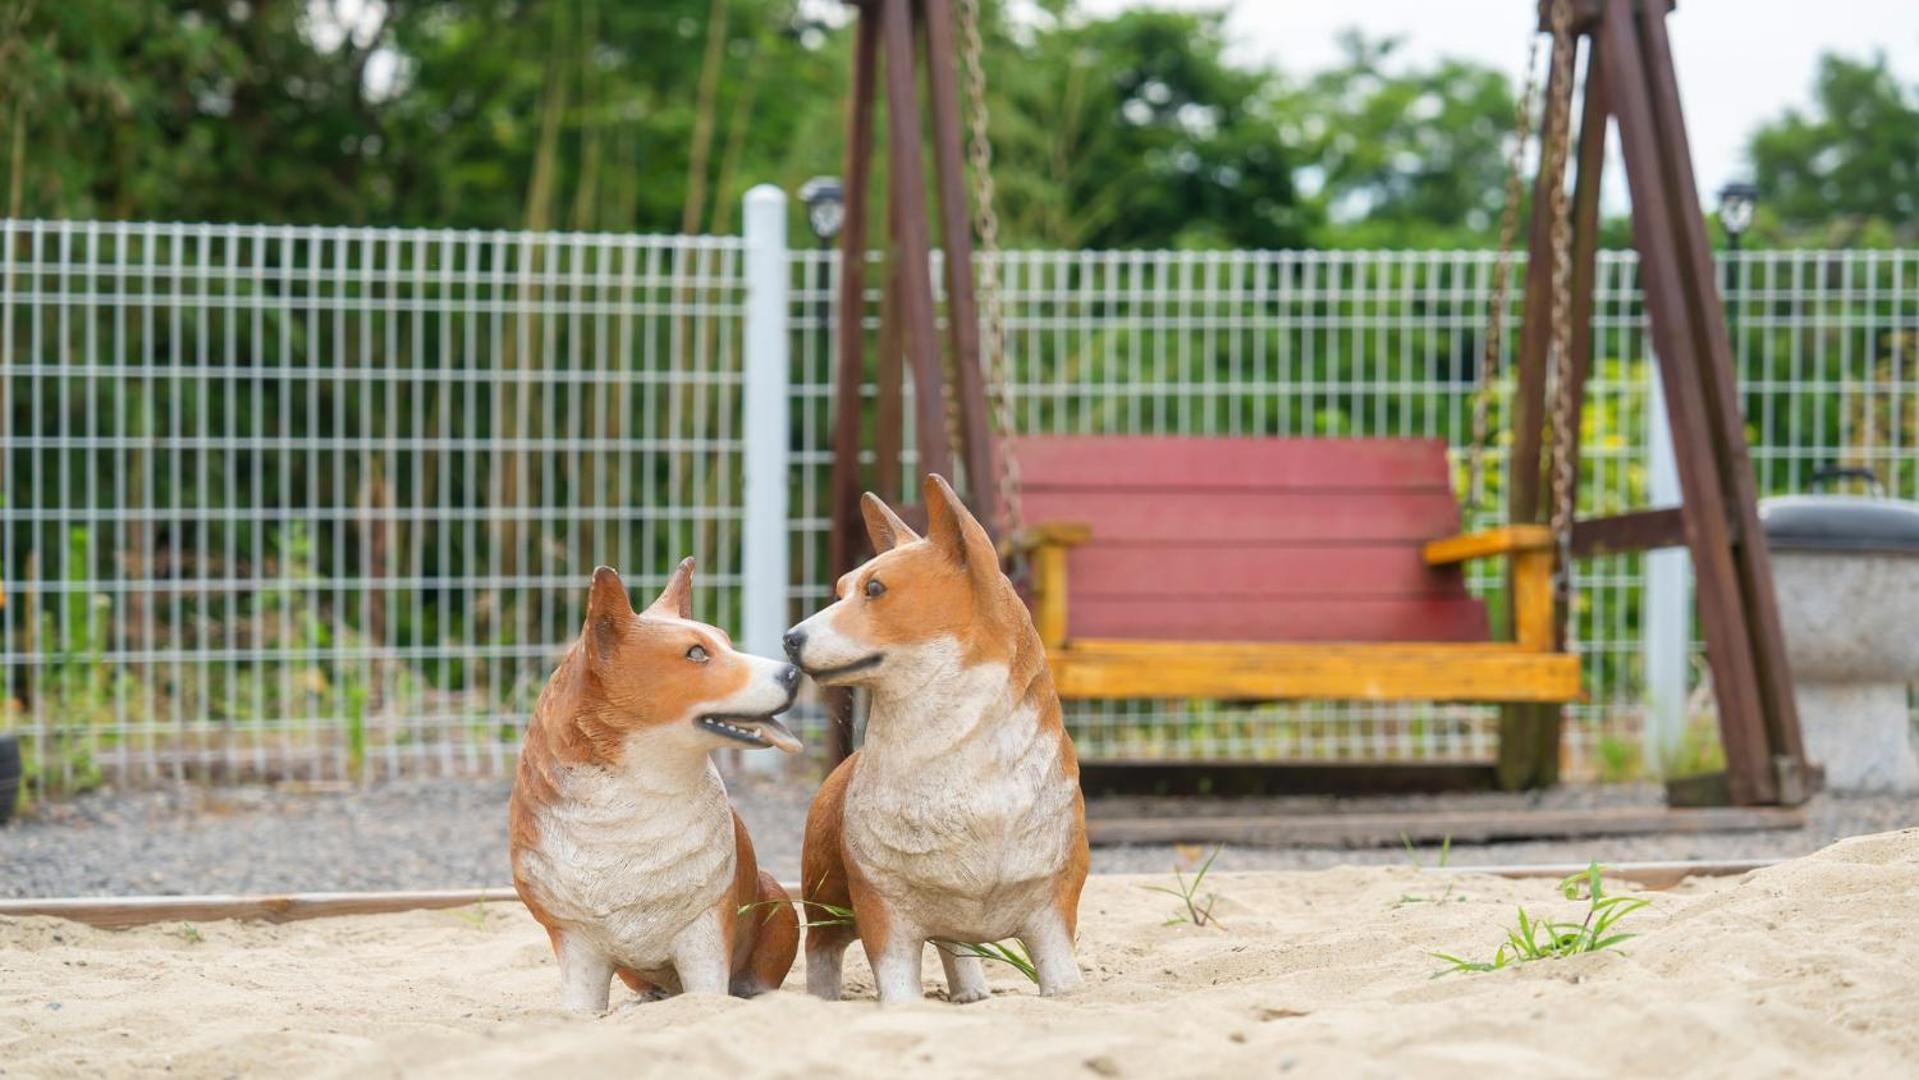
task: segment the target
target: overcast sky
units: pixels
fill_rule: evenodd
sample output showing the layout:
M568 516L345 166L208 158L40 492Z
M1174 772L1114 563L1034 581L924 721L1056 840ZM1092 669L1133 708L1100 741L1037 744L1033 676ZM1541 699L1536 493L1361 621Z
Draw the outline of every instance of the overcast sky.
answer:
M1908 86L1919 83L1919 0L1681 0L1669 23L1698 180L1707 202L1722 183L1745 174L1744 146L1753 127L1790 106L1808 103L1819 54L1830 50L1861 57L1883 48L1897 77ZM1082 0L1087 11L1108 12L1130 6L1230 11L1228 26L1240 61L1272 61L1294 77L1338 62L1337 32L1355 25L1369 36L1403 36L1403 58L1420 64L1442 55L1470 58L1508 72L1517 80L1526 52L1526 34L1535 17L1531 0ZM1607 201L1623 205L1621 193L1615 188Z

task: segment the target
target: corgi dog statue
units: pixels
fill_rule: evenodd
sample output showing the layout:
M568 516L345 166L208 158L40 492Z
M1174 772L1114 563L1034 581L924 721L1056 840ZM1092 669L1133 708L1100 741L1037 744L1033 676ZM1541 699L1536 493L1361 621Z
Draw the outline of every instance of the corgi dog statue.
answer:
M681 563L656 601L636 614L618 573L602 565L594 573L583 630L543 689L525 736L509 808L511 862L516 890L549 937L560 968L564 1005L574 1011L605 1011L614 974L646 998L681 992L751 995L779 986L793 963L799 938L798 916L776 879L758 869L748 832L733 809L709 752L726 747L801 749L798 739L775 717L792 704L800 673L790 664L736 652L724 631L691 619L692 558Z
M851 908L854 924L809 927L806 945L807 989L821 998L838 999L844 950L857 938L867 954L882 1004L921 999L921 960L928 941L939 947L951 1001L964 1003L988 996L980 959L952 951L950 944L1019 939L1036 966L1041 994L1060 994L1081 985L1074 947L1078 904L1089 860L1077 758L1030 614L1001 570L993 541L944 480L934 474L923 485L928 527L923 539L870 491L861 505L876 556L838 581L836 601L788 631L784 643L789 656L821 685L866 687L870 704L863 747L831 773L809 810L803 851L802 902Z

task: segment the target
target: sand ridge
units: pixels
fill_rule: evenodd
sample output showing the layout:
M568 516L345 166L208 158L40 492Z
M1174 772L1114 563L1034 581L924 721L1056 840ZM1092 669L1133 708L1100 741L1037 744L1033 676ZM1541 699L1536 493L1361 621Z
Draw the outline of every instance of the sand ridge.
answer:
M989 964L995 998L960 1008L936 1000L880 1011L857 948L848 955L849 1001L829 1004L806 997L797 965L783 991L751 1001L696 996L624 1008L595 1019L565 1015L544 933L516 906L270 924L224 922L107 932L47 918L0 919L0 1061L8 1075L77 1076L163 1070L189 1077L289 1071L327 1075L621 1075L722 1076L1004 1075L1011 1068L1046 1076L1325 1075L1918 1075L1919 1056L1919 828L1843 841L1817 854L1734 879L1698 880L1661 894L1625 927L1643 933L1622 950L1487 974L1433 978L1435 949L1489 957L1519 903L1536 913L1573 914L1549 881L1430 875L1408 868L1224 875L1213 881L1220 929L1165 924L1178 902L1149 888L1168 876L1094 876L1084 896L1080 951L1089 987L1068 999L1043 1000L1011 969ZM928 953L928 987L938 987L938 961Z

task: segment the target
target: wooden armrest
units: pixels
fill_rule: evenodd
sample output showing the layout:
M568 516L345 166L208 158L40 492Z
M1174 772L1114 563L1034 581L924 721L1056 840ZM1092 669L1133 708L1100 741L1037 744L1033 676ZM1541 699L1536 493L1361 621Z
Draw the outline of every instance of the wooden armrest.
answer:
M1433 566L1448 565L1479 558L1550 550L1552 546L1551 532L1547 526L1535 524L1514 524L1429 542L1424 546L1423 555L1426 563Z
M1026 527L1000 542L999 551L1004 558L1022 555L1030 557L1034 625L1048 651L1060 648L1065 642L1067 623L1067 549L1090 540L1093 531L1088 524L1075 522L1050 522Z
M1510 580L1512 589L1513 639L1523 649L1541 652L1553 651L1557 647L1556 602L1552 583L1554 555L1553 539L1549 527L1537 524L1515 524L1430 542L1423 548L1426 564L1439 567L1477 558L1511 556Z
M1048 547L1070 547L1085 543L1091 538L1092 532L1090 525L1078 522L1050 522L1027 526L1011 536L1002 540L998 546L1003 557L1033 552Z

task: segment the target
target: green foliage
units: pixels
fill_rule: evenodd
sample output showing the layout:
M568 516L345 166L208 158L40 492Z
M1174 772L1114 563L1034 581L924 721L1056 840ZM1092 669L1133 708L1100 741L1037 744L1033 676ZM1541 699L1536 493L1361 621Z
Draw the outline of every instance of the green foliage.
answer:
M1699 715L1691 718L1681 735L1679 745L1662 765L1662 775L1670 779L1698 776L1721 772L1728 768L1716 720L1710 715Z
M337 22L338 4L18 0L0 15L0 208L11 216L730 233L745 186L764 180L793 190L806 176L840 170L851 21L838 5L778 0L428 0L367 6L359 24ZM1510 71L1455 59L1403 64L1395 40L1345 35L1345 58L1330 70L1305 76L1229 61L1223 15L1136 8L1094 16L1072 0L1018 6L987 1L983 26L1004 235L1009 246L1100 247L1483 246L1499 211L1514 89ZM1919 208L1919 109L1883 60L1825 59L1811 112L1792 111L1757 132L1751 150L1763 195L1759 234L1830 242L1908 238Z
M955 956L968 956L1008 965L1018 971L1037 986L1039 980L1036 967L1022 945L1016 941L992 943L977 943L963 942L946 939L932 939L932 943L941 950Z
M692 133L701 113L718 122L700 181L709 189L695 227L722 231L747 178L782 182L837 167L837 105L845 80L844 33L824 33L789 0L653 0L641 5L592 0L441 0L367 7L379 20L339 26L324 4L230 4L220 0L127 4L112 0L27 0L0 25L0 101L10 102L2 147L23 146L32 150L1 159L20 196L8 209L29 216L493 227L538 226L678 232L689 193ZM698 97L709 25L724 33L711 101Z
M1522 906L1517 912L1516 925L1506 931L1506 940L1496 948L1492 961L1471 961L1443 953L1432 954L1449 965L1434 974L1434 978L1455 973L1496 971L1513 964L1564 958L1609 949L1638 935L1615 931L1624 918L1651 903L1643 899L1605 895L1603 880L1604 867L1593 861L1586 871L1565 878L1557 886L1565 900L1584 900L1588 906L1582 921L1575 922L1532 918Z
M763 907L776 907L790 903L800 915L802 927L808 928L855 925L855 915L850 907L803 899L791 900L765 900L741 905L736 912L741 915ZM817 919L806 919L805 914L809 908L823 912L825 917Z
M472 906L454 910L453 914L463 923L474 930L485 930L487 915L487 908L484 900L475 902Z
M1168 894L1180 900L1182 907L1166 920L1166 925L1190 924L1197 927L1221 926L1213 916L1213 909L1218 898L1215 894L1207 893L1202 901L1197 897L1202 884L1223 846L1217 846L1206 858L1190 882L1185 879L1182 869L1174 869L1176 887L1146 886L1151 890Z
M990 47L996 173L1008 243L1018 246L1076 247L1269 248L1298 246L1307 239L1309 223L1296 206L1292 177L1299 160L1291 147L1275 137L1266 105L1273 76L1265 70L1236 68L1225 60L1224 14L1129 9L1104 19L1079 16L1068 3L1039 18L1031 36L1000 33Z
M1919 90L1900 83L1881 52L1865 62L1828 54L1822 58L1815 82L1811 111L1793 109L1757 130L1748 145L1762 212L1752 231L1751 244L1806 243L1829 247L1884 246L1919 241Z
M1641 748L1637 742L1612 734L1605 734L1598 739L1597 748L1600 781L1608 783L1623 783L1639 779L1644 773Z
M364 684L355 682L347 691L347 776L356 783L365 776L367 690Z
M1449 879L1445 890L1437 896L1420 896L1403 893L1393 905L1395 909L1409 904L1424 903L1441 904L1453 899L1457 879ZM1425 868L1409 836L1402 831L1400 838L1410 864L1417 870ZM1448 866L1450 858L1451 837L1448 833L1443 839L1436 866L1443 870ZM1457 901L1464 902L1465 896L1459 896Z
M1279 109L1285 141L1299 147L1319 214L1331 222L1319 238L1329 247L1480 246L1493 238L1504 198L1506 169L1503 148L1511 136L1514 92L1503 72L1461 60L1440 60L1427 67L1400 67L1394 63L1398 39L1368 40L1355 30L1342 36L1343 62L1282 96Z
M27 783L40 791L59 789L83 791L97 787L104 779L96 757L102 741L100 732L126 711L133 684L125 669L103 662L110 634L111 606L107 597L88 590L95 562L92 530L77 526L67 531L63 581L47 611L29 608L27 617L35 623L40 649L51 657L34 689L51 733L40 760L22 763Z

